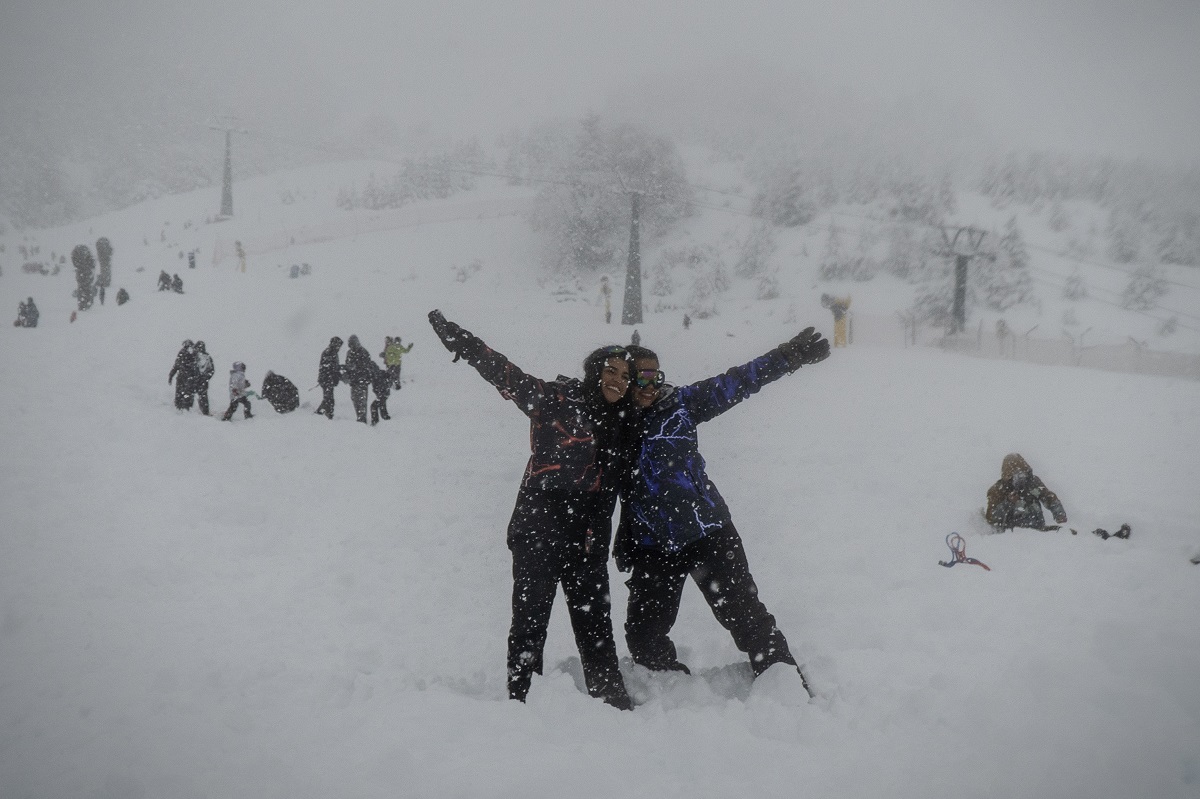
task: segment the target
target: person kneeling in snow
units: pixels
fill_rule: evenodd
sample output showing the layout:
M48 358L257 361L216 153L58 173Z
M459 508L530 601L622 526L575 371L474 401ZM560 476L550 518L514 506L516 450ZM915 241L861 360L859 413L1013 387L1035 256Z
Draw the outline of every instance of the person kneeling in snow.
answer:
M245 376L246 365L241 362L235 362L231 370L229 383L230 405L221 420L230 421L233 413L239 403L244 406L244 419L252 418L251 407L248 395L250 383Z
M297 387L288 379L269 370L266 375L262 384L261 397L269 402L278 413L286 413L296 410L299 406L299 393Z
M1001 532L1018 527L1040 530L1055 530L1059 527L1046 525L1042 506L1050 511L1058 525L1067 523L1068 517L1058 497L1033 472L1026 460L1019 453L1010 453L1003 458L1001 477L987 492L987 504L984 515L988 523Z
M627 461L631 465L621 488L622 510L614 554L620 571L631 571L625 629L627 645L634 661L652 671L690 671L679 660L669 634L677 616L684 584L690 575L718 621L733 637L736 647L748 655L755 678L779 662L800 670L784 636L758 595L739 533L734 526L729 509L705 471L705 462L698 450L697 426L727 411L769 383L830 356L830 343L811 327L766 354L714 377L680 388L666 384L656 353L643 347L628 347L635 368L631 396L639 412L640 441ZM801 682L811 697L812 692L801 671Z

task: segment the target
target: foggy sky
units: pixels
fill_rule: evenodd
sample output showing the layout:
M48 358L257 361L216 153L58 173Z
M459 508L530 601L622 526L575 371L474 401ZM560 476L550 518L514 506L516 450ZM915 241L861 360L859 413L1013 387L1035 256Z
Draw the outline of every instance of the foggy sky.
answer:
M132 125L162 113L194 115L198 124L222 112L292 130L330 131L352 128L374 114L442 132L499 130L547 117L575 118L589 110L602 111L611 92L655 75L718 74L726 65L751 61L770 79L887 100L969 102L988 131L1016 145L1200 163L1200 3L1195 0L840 0L836 2L725 0L592 0L588 2L517 0L445 0L438 2L275 0L7 0L0 9L0 95L5 113L34 114L39 105L108 99Z

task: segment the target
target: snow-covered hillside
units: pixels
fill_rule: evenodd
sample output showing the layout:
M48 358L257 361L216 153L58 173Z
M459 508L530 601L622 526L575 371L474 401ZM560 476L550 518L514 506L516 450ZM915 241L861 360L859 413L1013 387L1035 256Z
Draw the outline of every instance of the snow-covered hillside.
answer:
M129 304L96 306L71 323L73 274L24 275L7 235L0 309L33 294L43 314L37 329L0 328L0 797L48 797L722 796L985 797L1195 797L1200 790L1199 567L1188 562L1200 549L1200 381L962 357L880 334L778 383L702 429L702 450L741 531L761 594L806 665L819 698L806 704L776 685L751 685L743 658L690 587L673 636L696 676L654 675L622 662L638 708L623 714L581 693L578 660L561 600L551 621L546 675L536 679L526 706L503 699L510 574L504 532L528 449L527 420L462 363L452 364L424 319L436 306L535 375L580 374L582 356L599 344L628 341L631 328L604 324L597 286L569 290L539 281L530 229L514 211L529 191L498 187L350 222L332 205L336 191L375 168L362 163L239 183L235 220L206 225L220 198L215 191L174 197L36 237L44 255L107 236L115 246L113 286L130 290ZM831 334L813 271L821 226L780 237L781 298L764 302L736 283L715 316L682 328L679 312L651 314L637 330L676 384L697 380L763 353L810 323ZM330 336L353 334L378 354L386 334L414 342L388 423L357 425L344 387L333 422L314 415L317 357ZM218 411L228 402L221 376L242 360L256 388L269 368L299 385L304 407L285 416L256 401L254 419L226 422L174 410L167 375L183 338L205 340L219 367L210 395ZM1077 532L984 534L978 512L1005 453L1019 450L1062 499ZM745 217L706 210L670 243L715 242ZM897 311L884 281L853 285L856 304L885 319ZM989 568L939 566L951 531ZM1086 324L1130 334L1116 308L1096 302ZM184 278L185 295L154 291L160 269ZM627 589L612 570L619 652ZM1131 523L1132 539L1102 541L1089 531ZM290 264L311 264L311 275L289 279ZM248 250L245 273L232 253L237 240ZM178 254L199 249L195 271Z

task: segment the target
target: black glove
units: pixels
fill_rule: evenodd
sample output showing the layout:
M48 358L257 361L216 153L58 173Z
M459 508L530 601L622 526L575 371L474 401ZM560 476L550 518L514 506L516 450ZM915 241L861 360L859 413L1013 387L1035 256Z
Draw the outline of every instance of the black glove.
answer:
M805 365L814 364L827 358L830 354L830 346L828 341L812 327L808 327L796 336L780 345L778 349L786 358L790 370L794 371Z
M447 349L455 355L453 362L457 361L461 357L471 362L482 350L484 345L478 338L455 323L448 321L440 311L436 309L428 313L428 319L436 334Z

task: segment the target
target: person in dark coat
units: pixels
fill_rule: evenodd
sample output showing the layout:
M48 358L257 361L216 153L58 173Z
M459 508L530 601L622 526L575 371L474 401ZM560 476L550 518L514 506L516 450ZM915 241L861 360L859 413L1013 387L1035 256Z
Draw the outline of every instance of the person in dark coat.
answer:
M370 422L372 426L376 425L380 419L391 420L387 407L387 403L392 387L392 377L389 370L379 366L372 362L373 375L372 382L372 387L375 397L370 406Z
M171 276L163 270L161 270L158 279L157 287L158 291L167 291L171 290L172 284Z
M756 678L777 662L798 668L785 637L759 597L742 542L726 504L705 471L705 462L698 450L697 426L727 411L768 384L830 355L829 342L809 328L763 356L714 377L680 388L667 385L656 354L647 348L629 347L635 365L632 401L639 409L640 437L621 488L622 510L615 549L618 569L631 572L625 636L633 661L651 670L689 672L680 660L669 634L677 617L683 586L691 576L719 623L731 634L736 646L747 655ZM813 695L801 671L801 684Z
M168 384L175 380L175 407L179 410L190 410L193 403L196 379L196 365L194 345L191 340L185 340L169 373Z
M288 379L269 370L262 383L261 397L269 402L278 413L286 413L296 410L299 406L299 393L297 387Z
M343 367L343 379L350 384L352 401L358 421L366 424L368 409L367 402L368 388L373 380L376 367L369 354L356 335L351 335L348 340L347 353Z
M1058 525L1068 522L1067 514L1058 498L1032 470L1026 460L1019 453L1010 453L1003 458L1000 479L988 489L985 517L989 524L1002 531L1018 527L1042 530L1057 530L1058 526L1048 526L1045 521L1043 507L1051 512Z
M210 414L208 389L210 380L215 373L215 366L211 356L207 353L205 342L197 341L194 346L195 358L195 391L200 412L206 416Z
M633 707L619 670L612 628L607 562L621 461L632 431L628 396L629 361L623 347L605 347L591 353L585 361L583 381L561 376L550 383L526 374L506 358L435 310L429 313L430 324L448 350L472 366L530 419L530 456L506 533L513 568L512 617L508 640L507 679L509 698L525 702L534 673L542 674L544 646L557 587L562 586L589 694L623 710Z
M339 362L339 351L344 341L335 335L320 356L318 378L318 384L323 390L323 400L315 412L326 415L329 420L333 418L335 401L334 390L341 380L341 366Z
M179 275L175 274L171 281L171 288L175 293L184 294L183 282Z
M18 312L18 316L14 326L32 328L37 326L40 314L32 297L28 297L27 301L19 303Z

